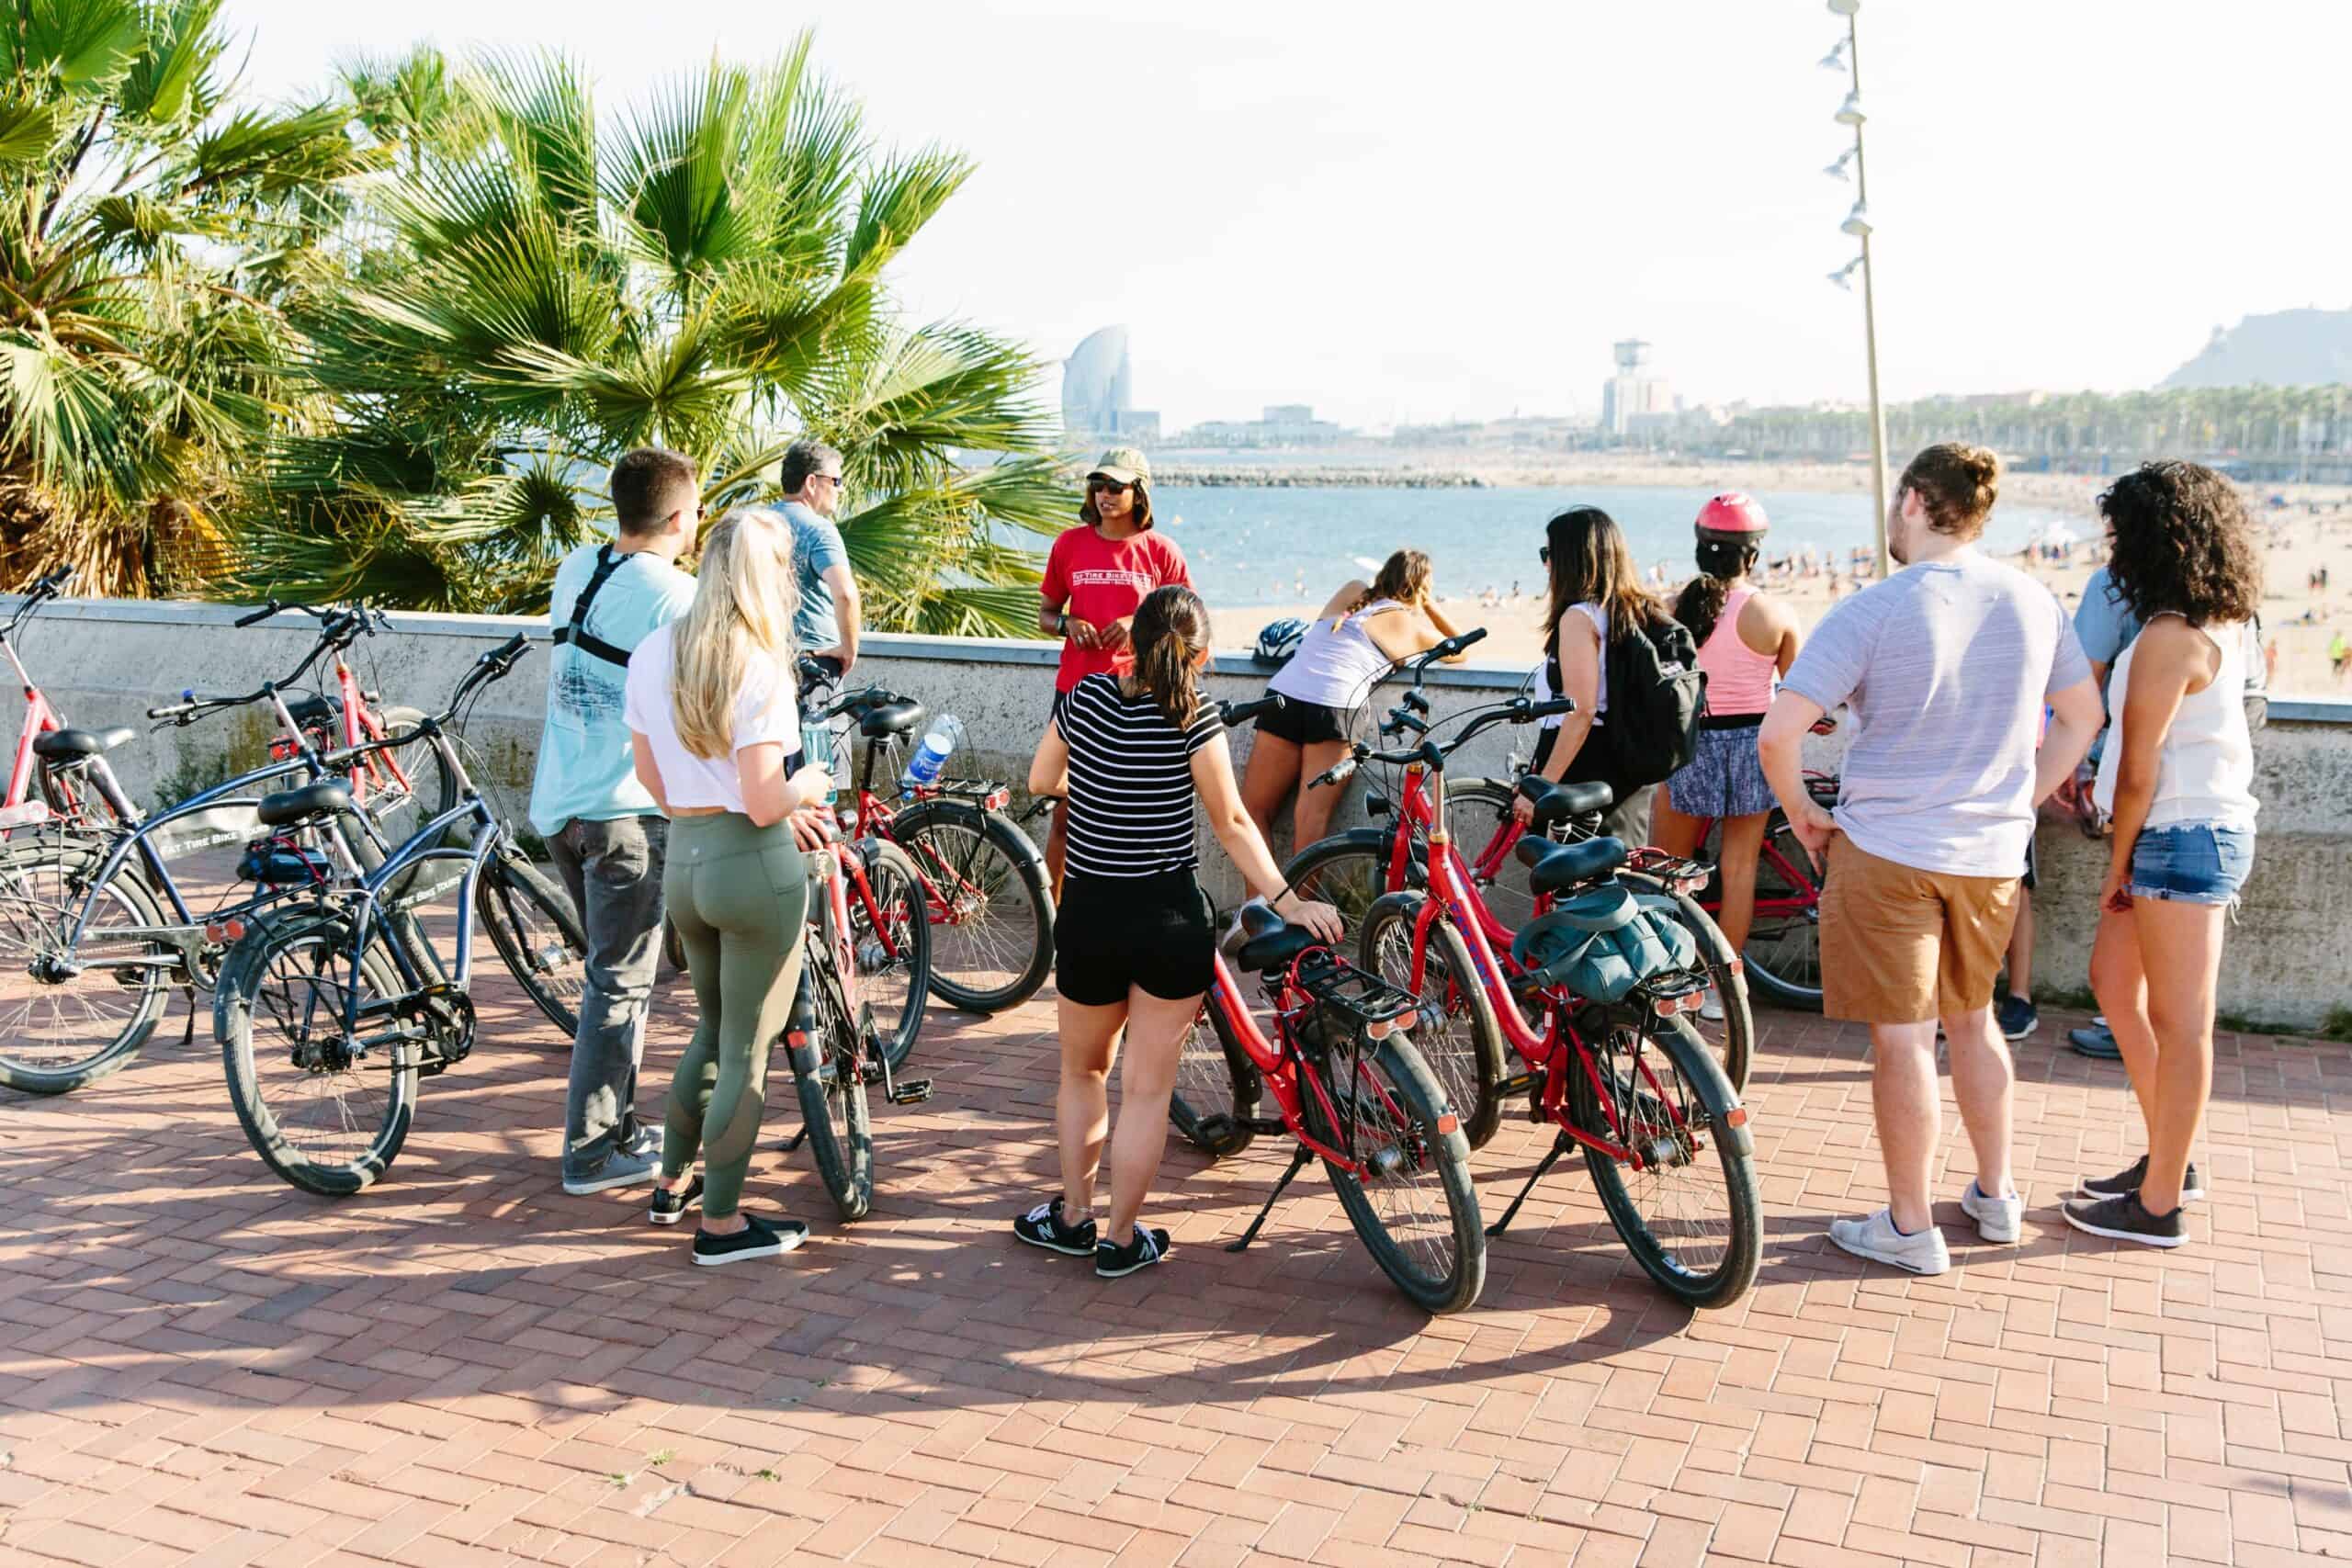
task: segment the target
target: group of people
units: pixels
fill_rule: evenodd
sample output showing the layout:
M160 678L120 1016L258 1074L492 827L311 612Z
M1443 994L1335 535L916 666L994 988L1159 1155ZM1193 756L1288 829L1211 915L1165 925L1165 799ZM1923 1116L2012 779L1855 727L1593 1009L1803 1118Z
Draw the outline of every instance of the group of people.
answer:
M1830 1229L1848 1251L1925 1273L1948 1266L1929 1190L1940 1129L1935 1042L1945 1037L1976 1170L1960 1202L1986 1241L2016 1241L2025 1204L2010 1168L2012 1065L1994 989L2012 943L2038 804L2069 777L2114 714L2096 789L2115 827L2092 979L2142 1107L2149 1154L2116 1176L2085 1179L2064 1219L2094 1234L2167 1247L2184 1239L2178 1208L2204 1192L2188 1158L2210 1088L2215 986L2225 918L2252 862L2256 805L2242 686L2261 564L2250 523L2227 481L2191 463L2148 464L2101 496L2113 549L2105 592L2130 613L2130 634L2090 657L2050 590L1975 547L1997 497L1998 460L1983 448L1938 445L1906 468L1887 523L1899 573L1838 604L1806 639L1790 605L1754 581L1769 519L1747 495L1715 496L1694 520L1696 572L1670 604L1646 591L1623 527L1596 506L1550 517L1538 555L1549 581L1540 692L1575 699L1541 734L1535 773L1611 786L1607 830L1688 856L1720 822L1724 930L1736 950L1752 919L1758 853L1775 805L1828 870L1820 916L1826 1011L1869 1026L1888 1206ZM715 1265L790 1250L807 1227L741 1209L773 1042L784 1032L799 976L807 851L829 838L831 772L803 762L794 654L812 651L836 678L856 662L861 606L834 515L842 457L805 442L786 456L780 505L735 509L705 531L693 462L656 448L628 453L611 476L619 536L566 559L552 593L557 649L532 815L584 918L588 977L568 1089L563 1186L575 1194L650 1184L656 1224L701 1210L694 1260ZM1144 454L1116 448L1089 472L1080 525L1056 538L1043 575L1039 630L1062 643L1051 710L1027 783L1056 802L1046 854L1056 904L1060 1187L1015 1219L1018 1238L1123 1277L1168 1256L1168 1232L1143 1224L1182 1048L1211 982L1215 937L1194 825L1204 816L1250 890L1329 941L1341 935L1338 911L1291 895L1268 844L1286 795L1296 844L1327 832L1340 792L1300 787L1344 754L1353 715L1389 670L1456 634L1435 597L1430 557L1408 547L1329 597L1270 687L1289 701L1263 717L1238 779L1223 723L1199 693L1211 625L1178 547L1155 529ZM1679 626L1708 681L1702 728L1678 769L1638 767L1609 717L1628 637ZM637 1078L664 911L683 940L700 1011L658 1135L636 1119ZM1826 809L1806 790L1800 748L1842 707L1850 733L1838 805ZM1122 1114L1111 1128L1106 1087L1121 1069ZM697 576L675 565L700 540Z

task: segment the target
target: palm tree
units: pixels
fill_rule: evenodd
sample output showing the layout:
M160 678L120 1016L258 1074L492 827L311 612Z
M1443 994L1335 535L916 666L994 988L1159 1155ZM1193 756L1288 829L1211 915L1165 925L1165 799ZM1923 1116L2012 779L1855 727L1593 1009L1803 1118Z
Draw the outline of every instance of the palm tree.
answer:
M1057 532L1076 509L1049 446L1056 428L1032 396L1040 366L1020 348L959 323L908 324L892 307L884 277L891 261L965 181L971 166L954 152L882 151L866 135L858 108L811 70L806 33L777 63L753 70L716 62L628 114L600 119L589 86L560 57L501 57L447 74L417 61L350 72L356 118L379 145L398 143L393 173L363 198L342 266L317 269L290 310L304 337L300 369L321 397L274 451L265 505L240 531L244 558L223 588L462 610L538 611L560 555L602 531L604 469L627 447L658 442L703 458L711 508L768 496L782 446L805 432L848 454L842 532L876 625L943 633L1008 633L1034 622L1037 570L1028 539Z
M374 160L346 136L344 113L333 107L277 111L238 107L220 68L230 40L217 25L218 0L0 0L0 585L13 586L60 565L73 566L85 591L136 594L167 591L190 580L219 544L219 510L249 448L268 426L284 330L275 304L285 276L331 215L336 186Z

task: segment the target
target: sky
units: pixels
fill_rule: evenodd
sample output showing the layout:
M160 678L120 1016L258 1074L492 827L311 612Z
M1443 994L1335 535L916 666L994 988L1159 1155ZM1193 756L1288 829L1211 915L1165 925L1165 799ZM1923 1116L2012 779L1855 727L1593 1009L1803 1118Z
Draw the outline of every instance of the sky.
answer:
M1100 325L1130 329L1136 401L1175 427L1295 401L1352 426L1594 411L1616 338L1648 339L1656 367L1691 401L1859 401L1867 395L1861 299L1827 282L1856 247L1839 230L1856 190L1821 173L1851 139L1832 118L1849 81L1816 63L1846 29L1820 0L1456 0L1452 4L861 0L792 6L767 0L407 0L394 7L300 0L227 0L224 20L251 38L248 84L271 98L313 92L335 60L430 39L447 49L556 47L585 65L608 113L711 58L764 59L810 27L820 66L857 96L884 142L958 147L978 170L898 265L896 289L910 314L974 321L1057 359ZM2352 203L2344 202L2340 63L2352 51L2352 5L2335 0L1866 0L1859 16L1881 369L1885 396L2150 386L2246 313L2352 303Z

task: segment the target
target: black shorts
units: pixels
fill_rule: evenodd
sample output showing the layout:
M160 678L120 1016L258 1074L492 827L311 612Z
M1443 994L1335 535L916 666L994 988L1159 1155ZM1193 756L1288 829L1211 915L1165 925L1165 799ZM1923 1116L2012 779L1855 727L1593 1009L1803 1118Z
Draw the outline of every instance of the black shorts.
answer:
M1312 744L1343 742L1347 738L1346 714L1340 709L1286 697L1282 708L1261 715L1255 722L1257 730L1301 747Z
M1133 878L1091 876L1069 873L1055 921L1056 982L1062 997L1081 1006L1106 1006L1126 1002L1131 986L1165 999L1178 1000L1205 993L1213 977L1215 932L1210 907L1190 870Z

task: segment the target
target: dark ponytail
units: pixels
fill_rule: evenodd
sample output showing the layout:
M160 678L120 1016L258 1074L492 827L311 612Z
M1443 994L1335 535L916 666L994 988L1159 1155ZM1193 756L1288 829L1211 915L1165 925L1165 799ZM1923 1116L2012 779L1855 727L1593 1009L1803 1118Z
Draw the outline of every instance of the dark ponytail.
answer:
M1137 607L1130 626L1135 681L1172 724L1187 730L1198 716L1203 705L1196 683L1201 652L1209 645L1209 617L1203 601L1190 588L1171 583L1151 592Z
M1702 535L1694 552L1701 574L1684 586L1675 604L1675 618L1690 630L1696 641L1702 646L1709 640L1725 606L1733 582L1752 569L1759 554L1758 547L1748 539Z

